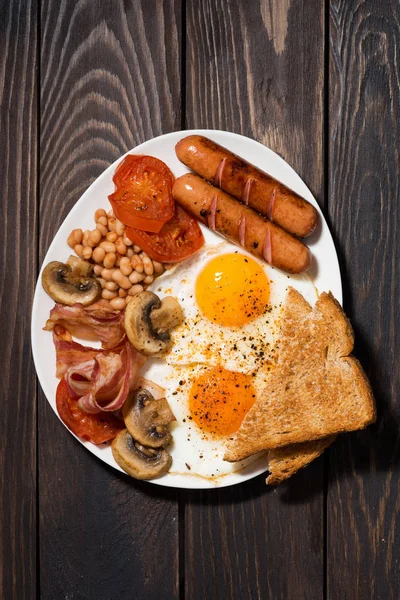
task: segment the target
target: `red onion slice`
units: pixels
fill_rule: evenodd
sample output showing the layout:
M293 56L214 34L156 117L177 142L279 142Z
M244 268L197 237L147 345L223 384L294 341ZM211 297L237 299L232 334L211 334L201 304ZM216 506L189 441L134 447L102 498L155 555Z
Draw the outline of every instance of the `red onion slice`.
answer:
M213 230L215 230L216 226L215 219L217 204L217 197L218 196L214 195L210 208L210 210L207 219L208 223L208 227Z
M273 212L276 194L276 188L273 188L269 202L268 208L267 211L267 217L271 222L273 219Z
M214 178L213 184L218 187L221 187L222 175L223 169L225 165L226 161L226 157L222 159L219 165L218 169Z
M250 190L252 183L253 185L254 179L250 178L246 181L246 182L243 193L243 197L242 200L245 205L248 206Z

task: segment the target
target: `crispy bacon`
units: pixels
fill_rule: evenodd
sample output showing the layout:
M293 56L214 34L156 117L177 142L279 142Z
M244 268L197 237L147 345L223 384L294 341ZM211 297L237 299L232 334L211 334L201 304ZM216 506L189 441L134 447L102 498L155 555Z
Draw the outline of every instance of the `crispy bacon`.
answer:
M104 349L96 349L84 346L72 340L71 336L61 325L55 325L53 332L53 338L56 350L57 366L56 373L58 377L65 377L71 396L79 399L79 407L87 412L96 413L103 411L118 411L124 403L130 390L134 388L139 371L146 360L144 356L134 350L129 341L125 338L112 348Z
M107 301L101 300L85 308L82 304L77 303L71 307L59 304L55 304L52 310L44 328L46 330L53 330L56 324L62 325L66 330L76 337L87 340L100 340L102 344L103 348L110 348L116 345L124 336L124 317L122 312L113 310Z

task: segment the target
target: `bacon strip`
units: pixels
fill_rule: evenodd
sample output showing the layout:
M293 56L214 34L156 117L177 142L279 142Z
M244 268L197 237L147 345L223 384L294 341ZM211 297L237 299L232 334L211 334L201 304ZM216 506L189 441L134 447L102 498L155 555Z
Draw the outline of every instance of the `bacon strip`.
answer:
M244 189L243 193L243 197L242 200L245 205L248 206L249 200L250 189L254 181L254 179L252 179L251 177L247 179Z
M223 170L227 159L226 157L222 159L218 167L218 169L214 178L213 184L218 187L221 187L222 176Z
M64 376L68 385L69 393L75 398L79 398L79 405L82 410L93 413L115 411L121 408L125 401L130 390L134 388L139 372L146 359L143 355L135 351L125 337L118 345L108 349L96 349L84 346L72 340L70 335L61 325L56 325L53 331L53 339L55 344L57 361L57 377Z
M61 325L74 336L88 340L100 340L104 349L114 347L121 340L124 335L124 328L123 323L124 317L122 312L113 310L107 301L101 300L85 308L82 304L77 303L71 307L58 304L54 306L50 313L50 319L48 319L44 328L46 330L53 330L56 324Z
M55 324L53 331L53 340L56 352L56 378L62 378L70 368L91 360L98 354L99 349L84 346L72 340L72 336L63 326Z
M272 264L272 251L271 236L270 229L268 228L264 242L263 247L263 256L266 262L270 264Z
M242 247L246 246L245 245L245 231L246 221L246 217L247 216L243 215L240 222L239 227L239 242Z
M216 230L216 223L215 218L216 214L217 202L217 197L218 196L214 195L212 202L210 206L210 210L208 215L207 218L208 227L212 230Z

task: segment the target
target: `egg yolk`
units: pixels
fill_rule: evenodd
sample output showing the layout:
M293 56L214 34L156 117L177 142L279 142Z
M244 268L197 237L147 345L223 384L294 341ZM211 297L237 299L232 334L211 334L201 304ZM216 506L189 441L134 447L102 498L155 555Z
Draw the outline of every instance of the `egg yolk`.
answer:
M263 314L268 304L269 298L269 281L264 271L257 262L247 256L237 253L220 255L208 262L197 278L195 291L197 303L202 313L211 321L223 326L241 326Z
M190 392L189 407L192 419L199 427L203 431L219 436L227 436L237 431L243 419L255 401L256 395L250 377L244 374L227 370L221 367L213 367L204 372L193 384Z

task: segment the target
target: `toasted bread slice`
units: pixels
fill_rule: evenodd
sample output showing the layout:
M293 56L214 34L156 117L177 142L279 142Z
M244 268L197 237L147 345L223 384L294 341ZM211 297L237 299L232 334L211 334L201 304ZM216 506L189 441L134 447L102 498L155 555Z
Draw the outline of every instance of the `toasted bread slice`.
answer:
M322 454L325 449L333 442L336 436L330 436L330 437L319 440L291 445L269 451L268 455L269 467L269 475L265 482L270 485L277 485L289 478L299 470L307 465ZM287 343L296 335L299 325L312 310L312 308L299 292L290 287L287 294L280 332L280 338L283 343Z
M297 471L311 463L315 459L319 457L324 451L334 440L337 436L330 436L319 440L299 443L272 450L268 452L268 461L269 463L268 470L270 474L266 479L266 483L270 485L277 485L294 475Z
M354 344L353 332L350 324L339 304L331 294L322 293L312 310L298 325L294 337L290 335L294 325L289 325L289 335L281 340L277 365L270 375L265 395L259 398L246 416L239 430L227 449L224 458L229 461L237 461L263 450L271 450L298 443L321 439L341 432L362 429L375 420L375 405L369 382L357 360L349 356ZM289 302L299 293L290 291Z

